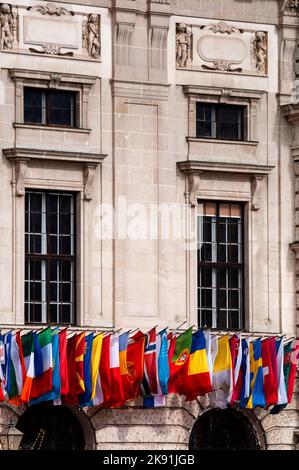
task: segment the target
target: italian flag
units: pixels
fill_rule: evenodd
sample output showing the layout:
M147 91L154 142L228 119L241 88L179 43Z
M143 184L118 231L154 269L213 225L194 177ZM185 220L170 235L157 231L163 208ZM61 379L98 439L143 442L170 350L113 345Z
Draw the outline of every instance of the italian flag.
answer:
M52 354L51 329L49 328L37 335L34 331L22 337L22 344L26 370L26 376L21 397L22 402L27 402L34 398L35 398L52 390L52 369L53 365Z

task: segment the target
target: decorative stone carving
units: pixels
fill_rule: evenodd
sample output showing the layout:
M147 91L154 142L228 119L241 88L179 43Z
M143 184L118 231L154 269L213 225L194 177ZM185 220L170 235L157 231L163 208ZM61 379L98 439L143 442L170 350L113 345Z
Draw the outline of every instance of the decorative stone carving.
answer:
M198 191L199 193L200 186L200 182L201 172L197 172L197 173L190 174L188 177L188 192L186 195L187 202L188 204L188 201L191 206L196 206L197 204L197 200L199 196Z
M27 167L27 165L28 159L24 158L26 159L16 159L15 162L15 192L16 196L21 197L25 195L25 192L24 183Z
M188 61L192 61L192 33L185 23L180 23L176 25L176 61L177 67L186 68Z
M83 46L87 49L89 57L96 59L99 59L100 55L101 48L100 33L100 16L95 14L90 14L87 21L84 21L82 29L83 33Z
M0 14L1 36L1 50L12 49L14 41L14 34L16 34L16 25L14 25L15 21L12 13L11 6L5 3L2 3L0 9Z
M42 45L41 46L41 50L34 48L29 48L29 51L35 53L51 55L66 56L72 57L73 56L73 52L63 52L61 46L56 44L44 44Z
M220 102L221 103L226 103L229 99L232 93L232 90L230 89L222 89L221 93Z
M242 72L242 68L238 67L239 68L233 68L233 64L231 62L223 60L215 60L214 62L213 60L213 65L209 65L203 64L202 67L204 69L212 70L225 71Z
M92 164L85 164L83 168L83 174L84 194L84 200L91 200L92 198L93 189L93 185L95 174L96 166L98 165Z
M265 74L266 72L267 53L266 38L266 33L262 31L258 31L255 33L255 37L253 41L253 56L255 60L256 64L256 69L258 73Z
M289 16L299 16L299 0L285 0L282 9L282 15Z
M117 64L124 65L129 65L129 41L134 29L135 24L123 22L117 22L117 43L116 60Z
M53 3L50 2L45 5L38 5L31 7L27 9L34 12L39 12L43 15L47 14L52 16L54 15L58 16L65 15L73 15L73 12L71 12L65 8L61 7L58 7Z
M218 22L220 23L208 25L203 27L203 29L212 31L215 33L219 33L224 34L226 33L230 35L230 34L235 33L239 33L243 32L239 29L233 26L231 26L224 22Z
M166 65L166 60L165 55L168 30L166 27L153 26L151 28L151 53L150 57L151 59L150 64L152 68L164 68Z
M51 78L49 83L49 87L52 88L58 88L59 85L62 78L62 74L51 74Z
M260 195L261 185L264 178L264 175L255 175L253 176L252 177L251 185L252 195L252 210L259 210L260 208Z

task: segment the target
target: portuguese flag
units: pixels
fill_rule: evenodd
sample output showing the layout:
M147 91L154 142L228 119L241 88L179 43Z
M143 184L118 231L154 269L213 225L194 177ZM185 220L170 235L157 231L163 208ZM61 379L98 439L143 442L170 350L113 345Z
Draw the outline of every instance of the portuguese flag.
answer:
M173 336L170 343L169 355L170 361L170 373L168 385L168 392L173 393L184 394L184 382L186 375L188 371L188 359L190 354L192 342L192 328L190 328L177 337Z

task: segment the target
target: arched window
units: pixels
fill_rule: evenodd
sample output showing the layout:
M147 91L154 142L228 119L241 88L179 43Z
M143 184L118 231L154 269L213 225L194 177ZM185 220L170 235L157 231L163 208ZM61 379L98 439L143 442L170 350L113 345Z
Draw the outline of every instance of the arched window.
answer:
M197 450L212 449L239 450L237 449L260 449L257 434L252 424L246 416L242 413L232 409L214 409L206 412L198 418L191 432L189 443L189 449L193 451Z
M25 434L21 443L21 449L26 450L83 450L85 446L85 442L83 432L78 421L72 412L66 406L53 406L52 403L44 403L32 406L28 408L18 421L17 428Z

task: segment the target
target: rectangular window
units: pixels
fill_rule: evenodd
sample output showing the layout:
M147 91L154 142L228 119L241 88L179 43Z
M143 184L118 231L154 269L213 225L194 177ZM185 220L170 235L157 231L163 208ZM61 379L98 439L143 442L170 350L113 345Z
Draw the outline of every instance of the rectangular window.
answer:
M47 89L43 89L26 87L24 89L24 124L38 124L51 126L76 127L76 92Z
M27 190L25 197L25 323L56 323L75 324L75 279L76 257L75 216L75 194L65 192L44 192Z
M228 140L245 140L244 133L244 127L245 107L232 105L224 105L198 102L196 105L196 137L201 138L210 138Z
M233 203L203 202L199 204L198 227L198 249L197 253L198 263L198 321L200 327L208 327L220 329L242 329L244 324L243 313L243 279L244 275L243 254L243 205Z

